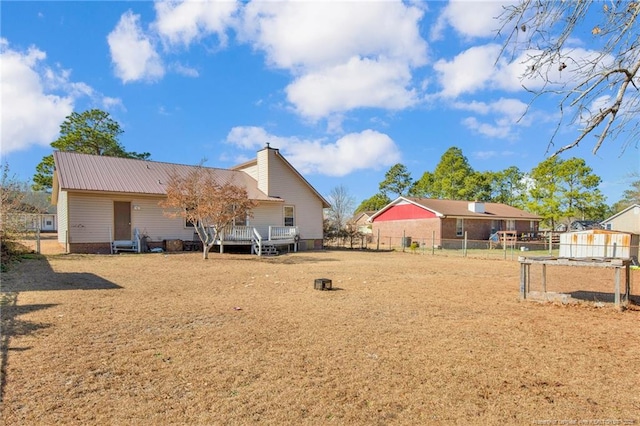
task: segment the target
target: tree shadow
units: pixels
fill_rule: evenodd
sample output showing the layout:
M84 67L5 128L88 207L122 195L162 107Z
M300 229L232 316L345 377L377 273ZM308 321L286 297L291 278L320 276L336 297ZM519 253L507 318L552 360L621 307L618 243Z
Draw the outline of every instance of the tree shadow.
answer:
M10 342L13 337L29 335L52 326L48 324L22 320L20 316L33 312L57 306L57 304L43 304L17 305L18 297L21 292L36 291L79 290L104 290L121 289L122 287L99 276L89 273L58 273L54 271L45 256L34 256L13 264L8 272L3 273L0 292L0 402L3 401L7 375L8 355L10 351L27 351L30 347L10 347Z
M19 347L9 348L10 339L17 336L25 336L50 327L50 324L22 320L17 318L21 315L53 307L58 304L38 304L17 306L17 293L3 293L0 297L0 324L2 331L0 334L0 402L4 401L3 400L7 374L7 364L9 351L24 351L30 349L30 347Z

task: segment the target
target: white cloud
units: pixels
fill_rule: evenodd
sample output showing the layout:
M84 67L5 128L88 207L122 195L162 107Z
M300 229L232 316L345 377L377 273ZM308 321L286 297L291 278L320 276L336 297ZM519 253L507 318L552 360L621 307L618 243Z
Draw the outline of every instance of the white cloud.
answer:
M138 80L155 81L163 77L165 71L161 59L148 36L144 34L139 24L140 16L128 11L121 16L116 27L107 37L113 63L114 63L116 76L125 83Z
M227 45L227 38L226 31L233 21L233 17L240 4L233 1L188 1L182 2L173 0L156 2L155 6L157 18L154 27L157 32L167 43L172 45L181 44L186 46L211 34L216 34L222 46Z
M467 103L461 102L456 102L451 104L452 107L459 110L464 110L473 112L485 117L481 119L477 117L467 117L461 121L463 125L473 131L480 134L492 138L505 139L514 137L516 128L520 126L530 126L534 118L535 114L529 115L524 115L528 105L518 99L502 98L493 102L481 102L475 101Z
M244 8L238 38L253 45L255 49L265 51L269 65L289 70L295 79L285 90L296 112L307 118L316 119L362 107L401 109L416 103L416 95L411 86L411 70L426 63L427 44L420 36L419 24L424 12L418 7L399 2L251 2Z
M28 149L33 145L47 146L57 138L60 124L73 112L76 99L88 96L93 102L101 102L111 105L120 103L120 99L103 97L89 86L84 83L70 81L71 71L58 68L53 69L45 65L46 53L33 46L24 51L12 50L7 39L0 39L0 96L2 100L0 131L1 148L2 154Z
M495 66L495 62L498 57L500 50L500 46L496 44L487 44L489 45L475 46L461 53L450 61L442 60L437 61L434 65L434 69L439 73L438 78L439 82L443 89L441 94L447 97L456 97L465 93L473 93L485 89L496 73Z
M473 1L467 0L451 0L442 11L431 31L431 38L435 40L442 38L442 33L448 24L460 35L467 38L476 37L494 37L502 25L500 18L504 10L504 6L515 4L515 1L495 1L477 0Z
M400 155L398 147L388 135L371 130L345 135L333 142L328 142L324 139L318 140L306 140L295 137L281 137L270 134L260 127L234 127L227 136L227 142L244 149L258 149L264 147L267 141L273 147L281 150L286 157L301 173L334 176L344 176L358 170L369 169L378 169L392 165L400 161Z
M266 53L270 63L277 67L294 70L299 69L319 69L344 63L354 56L395 58L414 66L423 65L426 59L426 43L419 34L419 23L424 13L420 8L399 2L265 2L255 1L246 5L242 15L243 19L239 31L239 37Z
M199 76L199 73L197 69L186 66L179 63L173 63L170 68L178 74L182 75L186 77L190 77L195 78Z
M296 111L303 116L316 119L338 112L342 112L362 107L375 107L395 110L405 108L416 103L417 99L415 91L406 89L411 80L411 73L406 65L398 62L374 61L366 59L353 58L346 63L316 72L311 72L301 77L287 87L286 91L288 99L295 107Z

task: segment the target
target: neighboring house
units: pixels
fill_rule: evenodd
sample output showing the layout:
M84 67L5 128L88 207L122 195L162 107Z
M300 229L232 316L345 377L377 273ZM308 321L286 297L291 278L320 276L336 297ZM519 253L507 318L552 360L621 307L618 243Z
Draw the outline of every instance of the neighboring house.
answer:
M381 239L388 237L411 237L415 240L424 239L430 241L433 237L435 246L447 247L448 245L459 246L458 240L462 240L466 232L468 240L487 240L498 231L511 231L520 236L535 237L538 231L541 217L504 204L406 197L399 197L374 214L370 219L374 236L380 235Z
M604 229L609 230L640 234L640 204L634 204L616 214L601 222Z
M66 246L67 252L110 253L113 241L133 240L136 234L147 238L150 246L177 240L194 241L194 228L182 218L168 218L158 203L166 197L166 185L171 174L186 175L194 166L65 152L54 152L55 167L52 200L58 209L58 241ZM220 245L242 245L256 247L256 243L279 245L293 245L300 250L322 248L323 234L323 208L330 207L327 202L277 150L267 146L258 152L256 160L238 166L230 170L213 168L208 168L220 182L229 182L245 188L250 198L258 202L250 218L240 218L232 229L226 231Z
M356 225L360 233L365 234L372 234L372 229L371 224L369 220L375 213L375 211L364 211L354 216L353 221Z

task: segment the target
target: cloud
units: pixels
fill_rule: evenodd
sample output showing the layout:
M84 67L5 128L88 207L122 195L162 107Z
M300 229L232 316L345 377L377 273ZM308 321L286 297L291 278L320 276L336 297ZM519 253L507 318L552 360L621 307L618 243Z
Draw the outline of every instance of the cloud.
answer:
M85 83L71 81L71 71L57 67L52 69L46 65L46 53L33 46L24 51L10 49L7 39L0 39L0 76L0 95L3 107L1 111L0 136L2 143L2 154L28 149L33 146L47 146L57 138L60 124L73 112L75 103L79 98L88 97L94 102L110 106L122 103L119 99L104 97Z
M161 59L148 36L144 34L139 24L140 15L136 15L127 10L121 17L114 30L108 35L107 40L109 45L112 61L115 67L115 73L124 83L141 80L153 82L163 78L165 71Z
M502 98L492 102L481 102L475 101L467 103L461 102L452 103L451 106L456 109L470 111L482 116L484 118L472 117L467 117L462 120L463 125L474 132L490 138L504 139L513 138L517 127L524 126L530 126L534 119L534 114L530 115L523 115L527 110L527 104L517 99L506 98Z
M418 25L424 13L420 8L399 2L254 2L247 4L243 11L241 24L238 29L240 38L267 54L269 62L275 67L293 70L300 69L318 69L344 63L354 56L396 58L415 66L424 65L426 58L426 42L421 38Z
M216 34L222 46L226 46L228 38L226 32L233 21L233 17L240 4L232 1L193 1L181 2L175 1L169 1L155 2L155 8L157 17L153 27L167 44L188 46L195 41L212 34Z
M405 88L411 83L411 72L406 65L398 62L376 61L354 57L346 63L319 71L306 74L295 81L286 88L287 97L300 115L314 119L363 107L375 107L394 110L403 109L418 102L416 91Z
M400 161L400 153L396 144L388 135L371 130L347 134L332 142L328 142L324 139L314 140L308 140L295 137L281 137L270 134L260 127L234 127L227 136L227 142L243 149L256 149L264 147L267 141L272 147L280 149L286 157L301 173L331 176L344 176L358 170L371 169L380 169L394 164Z
M424 13L421 8L400 2L251 2L243 9L238 29L238 38L266 54L268 65L290 71L295 80L285 89L294 110L303 117L315 120L361 107L400 109L413 105L416 101L415 91L411 88L412 80L411 70L427 63L427 44L420 34L419 23Z
M467 38L488 37L494 37L502 25L500 18L504 11L504 7L518 3L514 1L494 1L478 0L474 1L464 0L451 0L442 11L431 31L431 39L436 40L442 39L445 27L450 26L460 35Z
M448 97L456 97L462 94L478 92L488 87L489 82L491 82L496 74L495 64L501 48L498 44L488 44L470 48L456 56L450 61L442 59L438 61L434 64L434 69L438 74L438 80L442 88L442 95Z

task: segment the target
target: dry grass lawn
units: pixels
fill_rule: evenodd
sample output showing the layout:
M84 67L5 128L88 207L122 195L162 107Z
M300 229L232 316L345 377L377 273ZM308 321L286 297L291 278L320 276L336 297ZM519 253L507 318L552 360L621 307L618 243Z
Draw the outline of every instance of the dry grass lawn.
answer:
M1 421L8 425L97 424L127 425L138 424L357 424L563 424L640 424L640 308L633 306L622 312L610 306L545 304L519 301L519 262L394 253L328 251L299 253L270 258L245 255L213 255L205 262L198 253L123 255L50 255L21 262L3 276L2 405ZM609 269L548 267L549 289L612 292L613 273ZM332 278L334 291L314 291L313 279ZM632 271L633 294L638 295L639 271Z

